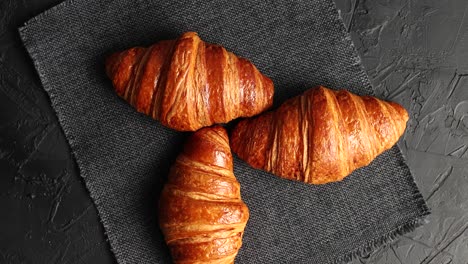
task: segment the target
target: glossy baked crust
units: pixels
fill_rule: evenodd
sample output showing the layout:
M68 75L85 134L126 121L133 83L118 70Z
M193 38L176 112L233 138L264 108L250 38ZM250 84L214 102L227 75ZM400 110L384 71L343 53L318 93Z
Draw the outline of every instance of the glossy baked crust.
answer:
M233 163L227 134L223 127L204 128L194 133L187 142L182 153L178 157L171 169L168 181L162 192L159 205L159 220L160 226L175 263L233 263L238 251L242 244L242 237L249 215L248 209L241 199L240 192L240 185L233 173Z
M137 47L113 54L106 61L106 72L112 81L116 92L120 96L140 112L150 116L171 128L181 131L195 131L200 128L219 123L226 123L233 119L240 117L249 117L261 113L272 105L274 89L272 81L267 77L261 74L253 64L246 59L238 57L221 46L203 42L195 32L187 32L175 40L161 41L147 48Z
M272 173L284 178L315 184L322 184L341 180L356 169L367 165L380 154L393 146L404 132L408 118L408 113L403 107L396 103L383 101L371 96L359 96L344 90L336 91L320 86L315 88L308 90L301 95L290 99L285 102L276 110L262 114L258 117L241 121L234 129L231 134L231 145L233 152L252 166Z

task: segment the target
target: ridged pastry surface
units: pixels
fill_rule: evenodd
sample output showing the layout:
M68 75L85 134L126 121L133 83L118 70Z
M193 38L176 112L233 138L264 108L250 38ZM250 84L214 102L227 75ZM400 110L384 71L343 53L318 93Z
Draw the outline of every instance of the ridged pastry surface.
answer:
M204 42L195 32L188 32L181 35L178 39L161 41L147 48L137 47L113 54L106 59L106 71L113 84L116 93L140 112L150 116L168 127L181 131L195 131L200 128L219 123L226 123L233 119L240 117L250 117L260 113L272 106L274 89L272 80L261 74L251 62L228 51L221 46Z
M159 223L172 256L174 263L233 263L238 251L242 244L242 237L249 215L249 210L240 197L240 185L233 173L233 162L227 134L223 127L204 128L194 133L187 142L182 153L178 157L171 169L168 181L163 190L159 205Z
M356 169L367 165L380 154L393 146L404 132L408 118L408 113L403 107L396 103L384 101L371 96L359 96L344 90L337 91L321 86L308 90L301 95L288 100L275 110L251 119L245 119L238 123L231 134L231 145L233 152L252 166L272 173L284 178L315 184L321 184L341 180Z

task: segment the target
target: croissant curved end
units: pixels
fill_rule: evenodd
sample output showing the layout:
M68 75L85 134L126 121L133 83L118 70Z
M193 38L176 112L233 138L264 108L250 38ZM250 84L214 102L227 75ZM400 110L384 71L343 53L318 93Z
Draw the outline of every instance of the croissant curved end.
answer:
M115 90L118 95L122 97L124 96L133 73L133 69L136 61L144 48L136 47L131 49L114 53L109 56L105 59L105 71L108 76L112 81Z

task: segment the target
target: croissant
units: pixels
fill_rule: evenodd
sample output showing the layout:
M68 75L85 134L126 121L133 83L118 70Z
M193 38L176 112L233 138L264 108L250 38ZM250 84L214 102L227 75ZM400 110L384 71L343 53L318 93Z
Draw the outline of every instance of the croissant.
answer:
M178 157L170 172L168 181L163 189L159 205L159 223L167 244L170 249L174 263L233 263L238 251L242 244L242 237L249 215L249 210L241 199L240 192L240 185L233 173L233 162L227 134L224 128L219 126L210 128L204 128L192 134L185 146L183 151Z
M278 109L261 115L253 119L242 120L234 128L231 134L231 145L233 152L253 167L267 171L284 178L315 184L322 184L341 180L356 169L367 165L380 154L393 146L404 132L408 118L408 113L403 107L396 103L383 101L371 96L359 96L344 90L336 91L321 86L308 90L301 95L290 99L283 103Z
M207 43L201 40L195 32L188 32L181 35L178 39L161 41L147 48L137 47L113 54L106 59L106 71L113 84L116 93L140 112L150 116L168 127L181 131L195 131L202 127L210 126L217 123L226 123L233 119L240 117L249 117L261 113L272 105L274 89L272 81L267 77L261 74L255 66L246 59L238 57L221 46Z

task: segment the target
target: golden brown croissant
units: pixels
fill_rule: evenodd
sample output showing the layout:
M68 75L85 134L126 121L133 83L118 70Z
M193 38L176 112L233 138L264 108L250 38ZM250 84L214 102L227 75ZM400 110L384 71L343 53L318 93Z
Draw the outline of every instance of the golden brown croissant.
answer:
M182 131L192 131L218 123L226 123L233 119L240 117L249 117L260 113L270 107L272 103L274 89L272 81L267 77L261 74L253 64L245 59L237 56L218 45L204 43L195 32L187 32L175 40L161 41L147 48L137 47L113 54L106 61L106 71L111 80L118 95L128 102L140 112L150 116L168 127Z
M359 96L343 90L335 91L319 86L287 101L274 111L263 114L258 117L241 121L234 129L231 135L231 145L233 152L252 166L272 173L285 178L315 184L321 184L341 180L356 169L367 165L377 156L394 145L405 130L408 114L404 108L396 103L383 101L371 96Z
M224 128L219 127L204 128L194 133L184 147L183 151L178 157L170 172L168 181L163 190L159 205L159 219L161 228L175 263L233 263L238 251L242 244L242 237L249 215L248 209L241 199L240 192L240 185L233 173L233 163L227 134Z

